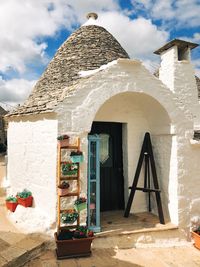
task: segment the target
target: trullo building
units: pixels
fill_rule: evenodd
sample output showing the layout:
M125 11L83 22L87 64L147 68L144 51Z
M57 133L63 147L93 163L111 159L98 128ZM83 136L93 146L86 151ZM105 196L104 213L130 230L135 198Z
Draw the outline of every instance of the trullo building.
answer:
M84 160L81 164L80 176L81 196L87 196L89 166L88 161L89 152L88 147L88 136L97 134L101 139L99 152L100 164L100 194L96 195L101 211L123 210L126 206L137 164L145 132L149 132L151 136L165 220L187 231L194 217L200 215L200 196L199 192L200 182L200 148L198 138L198 131L200 127L200 113L197 83L190 57L191 50L198 45L180 40L171 41L155 52L162 59L158 77L150 73L139 60L131 59L115 38L106 29L97 25L96 14L90 14L89 22L79 28L60 47L33 89L25 103L7 116L9 122L8 131L8 171L7 175L10 183L9 193L15 193L26 188L32 192L34 199L34 204L32 208L23 209L19 207L11 217L14 223L23 229L34 231L46 231L50 229L55 229L57 217L57 188L56 184L57 156L57 137L63 134L67 134L72 138L79 137L81 150L84 156ZM136 213L147 211L146 196L143 192L137 192L130 210ZM152 212L157 214L155 198L152 192ZM86 220L87 215L85 211L82 221Z

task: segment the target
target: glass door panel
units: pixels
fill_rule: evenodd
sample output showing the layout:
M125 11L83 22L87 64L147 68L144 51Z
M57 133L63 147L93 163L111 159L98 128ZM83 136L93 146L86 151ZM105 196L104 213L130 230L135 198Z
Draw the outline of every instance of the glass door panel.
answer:
M98 135L89 135L88 140L88 227L95 232L100 232L100 171L99 152L99 143L100 139L99 139Z

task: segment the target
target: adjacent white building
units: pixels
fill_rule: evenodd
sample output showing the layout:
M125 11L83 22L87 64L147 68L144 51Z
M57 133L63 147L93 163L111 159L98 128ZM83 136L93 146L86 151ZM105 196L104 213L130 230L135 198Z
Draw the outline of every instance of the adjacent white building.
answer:
M84 162L81 168L81 190L83 195L87 195L87 177L88 135L91 131L94 122L103 123L109 127L109 123L117 123L121 125L121 160L123 165L121 190L124 206L127 202L129 192L128 188L132 183L144 135L147 130L151 134L156 165L158 175L164 214L171 222L188 231L193 216L200 216L199 208L200 204L200 167L199 163L200 151L200 141L198 141L198 129L200 129L200 113L197 83L190 57L190 51L198 45L180 40L173 40L154 52L161 57L161 65L158 78L150 73L139 60L130 59L126 52L112 35L97 24L91 16L90 22L82 26L69 37L58 50L34 88L27 101L19 108L7 116L9 122L8 131L8 178L10 182L9 193L15 193L25 188L33 192L34 200L34 207L27 209L17 209L11 217L20 227L36 231L45 231L55 228L57 199L56 188L57 142L57 136L64 133L70 136L80 137L82 150L84 154ZM138 193L134 201L134 212L146 211L146 201L143 193ZM158 211L153 207L153 213ZM100 197L104 196L103 190Z

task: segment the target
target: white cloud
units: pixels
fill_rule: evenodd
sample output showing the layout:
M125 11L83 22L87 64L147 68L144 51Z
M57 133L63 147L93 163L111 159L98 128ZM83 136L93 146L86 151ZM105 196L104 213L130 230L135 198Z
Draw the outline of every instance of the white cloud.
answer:
M132 6L133 4L133 9L144 11L150 16L154 19L158 19L164 22L163 23L163 24L170 23L168 24L172 25L172 21L169 20L174 20L173 28L174 27L190 27L199 26L200 22L199 18L200 10L200 4L199 0L189 0L191 1L185 0L131 0Z
M114 35L131 57L142 59L149 68L156 68L159 57L154 56L152 52L164 44L168 39L169 33L153 24L151 19L146 19L141 17L131 20L127 15L129 10L120 10L119 1L113 0L100 0L102 1L86 0L82 1L78 0L0 0L0 48L1 52L0 63L0 72L6 73L10 69L18 72L20 77L24 77L23 73L27 71L29 64L46 64L46 59L48 56L45 52L48 44L44 41L46 36L55 37L58 32L64 27L70 30L74 29L86 21L86 14L89 12L97 12L99 15L99 23ZM131 0L134 5L133 10L142 9L149 12L148 18L152 17L163 21L178 20L179 24L184 22L188 25L196 25L199 21L199 15L200 13L198 1L192 0L165 0ZM12 103L22 103L31 90L35 81L29 81L22 78L20 79L0 80L0 101ZM193 38L198 41L199 39L199 32ZM32 77L36 77L34 72Z
M35 60L43 62L45 58L45 53L46 44L40 41L42 37L50 36L54 36L57 31L62 27L65 27L71 29L73 24L82 21L88 11L98 10L108 8L117 9L118 7L116 1L112 0L95 1L89 0L85 1L71 0L22 0L18 1L14 0L1 0L0 5L0 48L1 52L0 63L0 71L4 72L11 68L21 73L25 71L27 64Z
M69 11L64 14L64 2L60 0L55 1L55 0L50 1L44 0L37 1L33 0L22 0L18 1L14 0L1 0L0 7L0 48L1 52L0 63L0 71L4 72L11 68L21 73L25 71L27 63L37 60L42 62L44 59L44 53L46 46L45 42L40 42L38 38L46 36L53 36L59 28L64 23L69 27L73 21ZM52 10L48 8L50 3L54 4ZM70 21L70 25L67 24L68 18Z
M155 50L164 44L167 40L169 36L168 32L161 30L149 20L141 17L133 20L130 19L126 16L118 12L108 12L99 14L99 24L103 26L119 41L123 48L127 51L131 58L148 59L152 58L154 49Z
M0 0L0 49L1 53L0 62L0 72L5 73L10 70L15 70L21 78L27 70L29 65L33 65L35 62L38 66L41 64L46 64L48 55L45 54L45 50L48 45L43 41L46 36L54 37L59 30L64 27L71 31L74 26L86 20L86 14L91 11L108 10L112 9L114 10L119 9L118 1L110 0L95 1L91 0L82 1L76 0L22 0L18 1L14 0ZM9 103L21 103L28 95L33 86L34 81L30 81L20 78L22 79L0 80L0 101L5 101ZM36 77L36 73L33 73L32 77Z
M0 77L0 101L5 102L11 105L15 105L17 103L23 103L24 101L28 96L36 82L35 80L30 81L23 79L17 79L5 80Z

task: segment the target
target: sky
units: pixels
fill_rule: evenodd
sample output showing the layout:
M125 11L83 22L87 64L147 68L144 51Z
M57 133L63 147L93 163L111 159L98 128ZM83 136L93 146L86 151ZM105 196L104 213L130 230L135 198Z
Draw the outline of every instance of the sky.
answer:
M86 17L87 13L92 12L98 13L98 23L109 31L120 43L132 59L138 59L142 60L147 68L152 72L159 67L160 57L152 53L167 42L175 38L181 39L200 44L200 0L98 0L0 0L0 7L0 105L7 109L24 102L32 90L34 85L45 69L59 47L66 40L70 34L87 21ZM192 51L192 59L195 69L196 75L200 77L200 48L197 48Z

